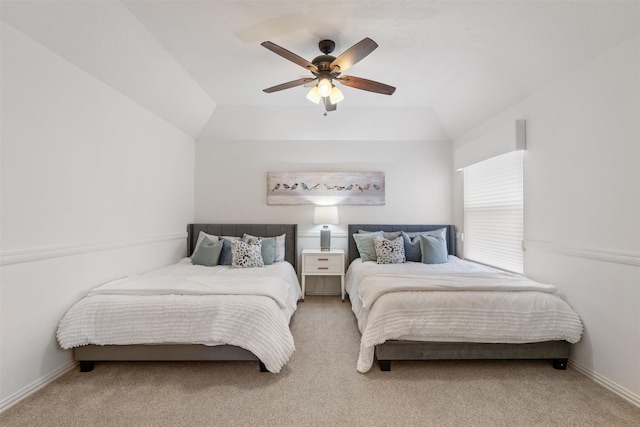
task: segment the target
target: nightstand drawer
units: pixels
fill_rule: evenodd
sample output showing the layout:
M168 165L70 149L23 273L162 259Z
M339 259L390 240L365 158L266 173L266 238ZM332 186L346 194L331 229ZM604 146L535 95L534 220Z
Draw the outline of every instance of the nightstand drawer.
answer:
M321 273L342 273L342 255L332 255L328 254L326 255L308 255L304 257L304 268L305 272L310 273L316 272Z

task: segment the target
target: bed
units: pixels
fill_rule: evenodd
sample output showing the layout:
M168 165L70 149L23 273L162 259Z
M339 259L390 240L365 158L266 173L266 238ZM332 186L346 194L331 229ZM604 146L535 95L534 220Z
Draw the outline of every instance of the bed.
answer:
M555 287L457 258L455 229L453 225L425 225L349 224L348 229L349 242L348 251L349 266L345 278L347 292L362 335L357 370L363 373L368 371L376 358L381 370L390 371L391 361L404 360L477 359L550 359L556 369L566 369L571 344L577 342L582 334L582 322L570 306L555 293ZM442 263L430 264L415 262L379 264L375 261L363 262L369 250L360 244L363 240L362 234L383 231L385 240L392 241L401 231L415 237L417 232L430 232L445 238L446 250ZM365 256L361 258L360 248Z
M261 372L279 372L295 349L289 325L301 292L295 269L297 248L297 224L189 224L187 241L188 257L175 264L145 273L114 281L96 288L69 309L58 325L57 336L62 349L72 348L82 372L92 371L96 361L257 361ZM245 235L268 238L260 241L273 243L273 258L280 256L283 262L273 262L260 268L233 268L229 265L206 266L191 264L199 236L205 235L212 240L217 236L227 236L229 241Z

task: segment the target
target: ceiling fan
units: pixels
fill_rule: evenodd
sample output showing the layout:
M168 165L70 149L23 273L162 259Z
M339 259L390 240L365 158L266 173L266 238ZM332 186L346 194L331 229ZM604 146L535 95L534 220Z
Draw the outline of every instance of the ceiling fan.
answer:
M313 77L302 78L274 86L263 90L264 92L269 93L307 84L315 81L319 81L308 93L307 98L316 103L323 99L325 112L336 110L336 106L344 97L341 92L332 82L336 81L346 86L371 92L388 95L392 95L396 88L382 83L358 77L341 75L346 70L360 61L378 47L377 43L369 38L365 38L348 49L336 58L330 55L335 48L335 43L331 40L320 40L319 48L323 55L319 55L310 62L303 58L276 44L266 40L261 45L288 60L307 69L312 73Z

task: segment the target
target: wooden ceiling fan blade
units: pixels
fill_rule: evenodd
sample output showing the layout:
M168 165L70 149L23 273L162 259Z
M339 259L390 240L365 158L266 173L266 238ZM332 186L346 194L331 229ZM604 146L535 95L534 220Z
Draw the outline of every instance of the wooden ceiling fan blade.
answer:
M369 38L365 38L348 49L335 59L330 65L332 69L337 65L339 68L338 72L343 72L364 58L377 48L378 46L376 42Z
M396 88L395 87L378 82L362 78L350 76L342 76L336 79L338 81L342 84L351 87L380 94L391 95L395 92Z
M317 79L315 78L303 78L284 83L265 89L263 89L264 92L269 93L275 92L294 87L304 85Z
M318 72L317 67L310 62L305 59L286 49L276 44L269 41L266 41L260 44L275 53L290 61L303 67L313 72Z

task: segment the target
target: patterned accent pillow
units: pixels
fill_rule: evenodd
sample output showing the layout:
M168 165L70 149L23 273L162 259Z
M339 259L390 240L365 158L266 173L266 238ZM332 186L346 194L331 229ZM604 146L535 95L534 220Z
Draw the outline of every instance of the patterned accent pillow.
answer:
M275 256L277 248L277 237L262 237L262 253L263 261L265 265L272 265L275 261ZM256 236L249 235L245 233L241 240L244 242L250 242L259 238Z
M379 236L373 238L378 264L392 264L403 263L405 262L404 241L401 235L393 240L388 240Z
M232 259L232 268L242 268L263 267L264 263L261 252L262 244L262 238L258 238L250 242L244 242L241 240L231 240Z

